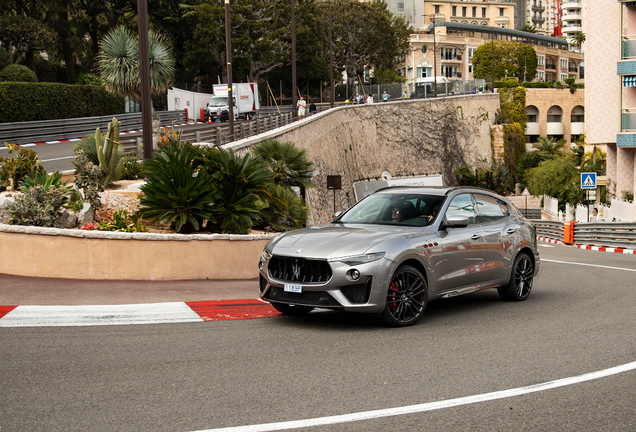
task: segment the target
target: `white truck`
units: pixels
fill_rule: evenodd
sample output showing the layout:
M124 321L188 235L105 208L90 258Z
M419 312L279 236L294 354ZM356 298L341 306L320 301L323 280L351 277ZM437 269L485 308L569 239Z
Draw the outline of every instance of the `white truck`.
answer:
M233 103L233 112L235 119L244 119L248 120L255 117L260 109L260 103L257 83L232 83ZM229 121L228 87L227 84L215 84L213 87L213 95L207 105L204 120L219 121Z

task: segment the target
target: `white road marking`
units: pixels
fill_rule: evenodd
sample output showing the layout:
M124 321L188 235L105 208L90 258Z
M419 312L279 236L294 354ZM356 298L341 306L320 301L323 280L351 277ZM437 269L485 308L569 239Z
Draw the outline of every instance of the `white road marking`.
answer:
M528 394L567 386L598 379L622 373L636 369L636 362L626 364L595 372L534 385L489 393L415 405L340 415L284 422L203 430L197 432L253 432L276 431L346 423L388 417L418 413L501 399L519 396Z
M627 271L636 272L636 269L623 268L610 266L599 265L574 262L570 262L554 260L545 259L541 259L541 262L549 262L567 264L577 265L584 266L596 267L608 269L618 270L622 270Z
M540 244L538 246L542 247L553 248L557 246L545 244Z
M68 157L64 157L49 159L43 160L40 162L47 162L60 160L71 159L75 157L73 156L66 156Z
M203 322L202 318L183 302L171 302L167 303L110 305L51 306L20 306L5 315L0 321L0 327L32 327L55 326L84 326L107 325L154 324L185 322Z

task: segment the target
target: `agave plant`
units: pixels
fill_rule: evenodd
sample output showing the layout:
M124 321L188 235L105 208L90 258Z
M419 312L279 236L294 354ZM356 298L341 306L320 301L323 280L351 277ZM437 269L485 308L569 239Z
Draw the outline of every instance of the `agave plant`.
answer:
M20 190L23 192L27 192L30 187L37 186L42 186L43 190L47 191L51 188L57 188L63 191L66 195L70 194L72 190L72 186L68 186L68 181L61 183L62 173L56 172L49 176L48 172L44 171L42 172L36 172L34 178L26 175L20 183Z
M161 150L153 158L144 161L143 171L148 177L147 183L141 187L140 203L142 207L135 213L134 218L135 223L141 218L150 220L154 223L165 221L170 224L174 224L175 229L178 233L183 229L188 230L192 229L198 231L204 220L215 222L214 214L217 213L215 205L215 179L204 171L197 172L193 163L195 153L189 146L181 145L174 145Z

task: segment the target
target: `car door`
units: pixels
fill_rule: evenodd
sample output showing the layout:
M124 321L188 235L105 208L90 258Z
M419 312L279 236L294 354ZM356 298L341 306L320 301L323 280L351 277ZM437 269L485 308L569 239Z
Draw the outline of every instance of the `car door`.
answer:
M477 220L481 227L483 238L483 246L484 268L483 275L486 282L494 282L505 280L509 277L514 244L514 237L518 228L511 221L510 212L505 202L492 195L476 193L472 195L475 199L477 214Z
M469 222L468 227L442 229L438 233L440 248L440 253L431 258L432 275L435 280L434 290L438 292L454 291L455 289L473 287L481 283L481 266L483 262L483 251L481 227L477 222L473 198L468 192L454 197L447 208L442 220L442 228L445 220L454 215L468 216Z

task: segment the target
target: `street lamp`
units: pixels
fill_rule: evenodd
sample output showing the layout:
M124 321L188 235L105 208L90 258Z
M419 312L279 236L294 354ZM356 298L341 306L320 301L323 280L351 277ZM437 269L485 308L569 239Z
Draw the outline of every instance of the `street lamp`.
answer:
M436 20L434 14L425 14L421 16L425 17L428 16L433 26L433 40L434 44L433 48L434 66L433 70L434 80L434 96L436 99L437 95L437 75L436 58L437 60L436 53L436 30L435 26ZM429 29L430 31L430 26Z

